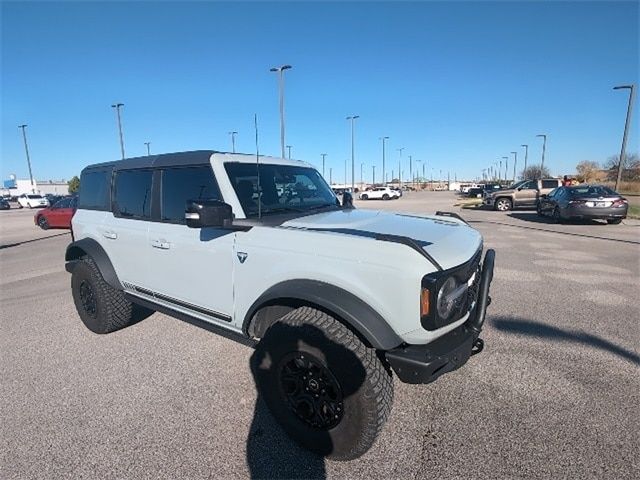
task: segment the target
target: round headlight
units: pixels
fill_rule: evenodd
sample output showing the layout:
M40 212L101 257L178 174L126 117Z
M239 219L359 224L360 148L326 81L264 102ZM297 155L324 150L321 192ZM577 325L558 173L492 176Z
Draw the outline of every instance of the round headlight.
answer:
M443 284L438 292L437 299L437 311L440 318L447 319L453 312L455 305L455 299L452 293L457 288L457 282L453 277L449 277Z

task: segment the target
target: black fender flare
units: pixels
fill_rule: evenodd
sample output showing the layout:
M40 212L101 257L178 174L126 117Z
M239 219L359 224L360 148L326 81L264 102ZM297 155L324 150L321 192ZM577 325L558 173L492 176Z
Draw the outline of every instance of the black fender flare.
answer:
M351 293L339 287L319 281L303 279L285 281L272 286L255 301L246 313L243 323L243 331L248 334L251 323L256 313L266 306L275 305L281 300L297 302L314 305L336 316L368 341L375 349L387 351L400 345L404 342L389 325L387 321L367 303Z
M82 256L87 255L91 257L97 265L101 273L104 280L111 286L119 290L124 290L120 282L111 261L102 246L95 240L91 238L85 238L68 244L65 254L66 267L67 271L72 272L74 263L79 260Z

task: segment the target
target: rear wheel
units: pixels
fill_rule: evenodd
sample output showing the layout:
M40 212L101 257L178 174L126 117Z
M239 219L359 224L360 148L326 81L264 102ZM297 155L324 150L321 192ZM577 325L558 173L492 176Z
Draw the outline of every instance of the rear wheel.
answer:
M509 198L503 197L499 198L495 201L495 209L499 211L508 211L512 209L512 202Z
M623 221L622 220L621 218L616 218L612 219L607 219L607 223L610 224L619 224Z
M389 200L389 198L390 198L388 194L384 193L386 194L383 194L382 199L385 200Z
M561 223L562 221L562 219L559 208L556 206L553 211L553 220L557 223Z
M79 315L86 327L94 333L103 334L112 332L134 324L152 314L152 311L133 304L127 300L123 292L112 287L104 280L95 262L89 257L83 257L73 269L71 284L74 302Z
M352 331L328 314L310 307L301 307L289 313L268 329L252 357L251 365L256 385L274 417L291 437L307 449L336 460L350 460L361 456L372 446L390 413L393 399L393 379L373 349L366 347Z
M47 219L43 216L40 216L38 220L38 225L39 225L41 229L46 230L50 227L49 226Z

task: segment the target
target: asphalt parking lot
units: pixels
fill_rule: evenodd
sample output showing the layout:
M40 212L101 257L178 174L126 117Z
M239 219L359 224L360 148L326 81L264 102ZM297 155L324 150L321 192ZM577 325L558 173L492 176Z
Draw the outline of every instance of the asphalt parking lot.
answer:
M414 386L395 382L396 394L392 415L376 445L362 458L346 463L326 461L301 450L284 435L257 398L248 362L252 349L160 314L107 337L92 334L81 323L72 304L69 275L64 270L63 254L71 236L64 230L41 231L34 224L29 210L0 211L0 298L1 304L0 479L47 478L325 478L596 478L627 479L640 478L640 359L639 355L640 221L611 226L595 222L561 225L539 220L532 211L503 212L460 210L450 192L407 193L400 201L356 201L357 208L379 208L421 213L445 210L458 212L485 236L485 247L496 248L497 264L484 340L486 349L464 367L427 386Z

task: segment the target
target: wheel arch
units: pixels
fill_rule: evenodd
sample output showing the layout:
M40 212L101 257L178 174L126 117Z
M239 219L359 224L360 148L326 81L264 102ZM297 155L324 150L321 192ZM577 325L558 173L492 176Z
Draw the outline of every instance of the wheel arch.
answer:
M107 254L101 245L95 240L91 238L85 238L68 244L65 254L65 260L67 263L67 270L72 272L74 263L86 255L91 257L95 262L103 278L110 286L119 290L124 290L118 278L114 268Z
M321 310L335 318L353 331L367 345L379 350L389 350L400 345L403 341L388 324L383 317L364 301L351 293L339 287L319 281L301 279L285 281L272 286L257 299L248 310L243 321L243 332L251 337L262 337L268 328L293 309L305 306L309 306Z

